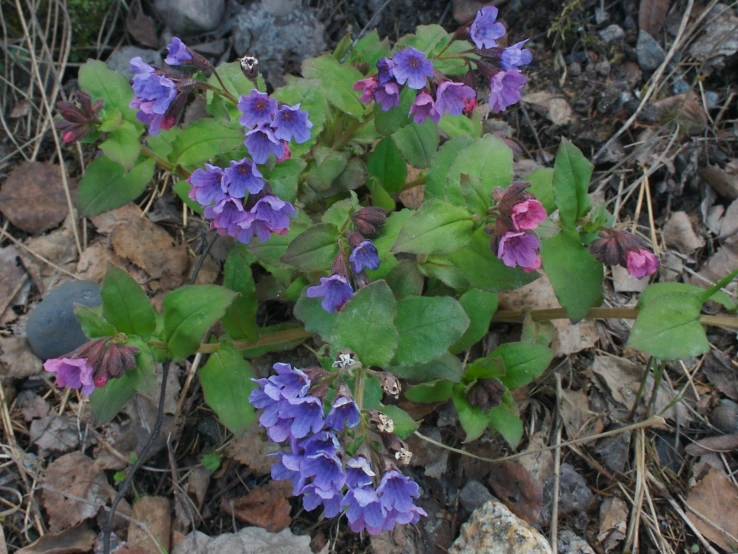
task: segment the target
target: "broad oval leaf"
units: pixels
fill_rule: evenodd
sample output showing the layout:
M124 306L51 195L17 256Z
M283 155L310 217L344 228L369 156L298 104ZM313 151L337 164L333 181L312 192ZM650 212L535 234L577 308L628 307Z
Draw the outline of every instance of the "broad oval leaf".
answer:
M244 132L242 127L230 127L210 118L196 121L188 126L173 140L170 160L175 164L183 166L195 166L211 159L219 154L243 148Z
M538 344L522 343L503 343L490 354L490 358L501 358L504 363L505 374L497 378L510 390L514 390L530 383L547 369L554 356L554 351L547 347Z
M321 271L329 269L335 256L338 252L338 246L337 242L339 235L338 229L335 225L327 223L320 223L310 227L295 238L289 245L286 251L280 258L281 262L295 267L303 271Z
M455 354L462 352L480 340L487 334L493 315L497 309L498 301L497 295L477 289L470 289L459 298L459 302L465 311L470 320L469 327L461 338L449 350Z
M402 439L404 440L418 428L421 422L415 420L404 410L394 405L389 405L379 408L379 411L389 417L394 422L394 433Z
M393 252L405 252L419 254L439 254L452 252L464 247L471 241L474 224L469 213L466 209L446 203L437 199L432 199L422 205L420 209L411 216L403 226L399 233L396 241L391 250Z
M457 206L465 206L465 200L461 188L461 174L479 178L478 190L483 197L490 198L493 189L497 187L505 188L510 185L513 175L513 159L512 150L499 138L489 135L477 140L459 153L448 172L445 193L446 201Z
M588 194L589 183L594 166L587 160L579 149L566 139L562 139L554 164L553 185L553 192L555 201L560 213L560 220L563 226L572 229L576 228L577 220L585 216L592 208Z
M104 156L100 156L94 160L87 169L85 175L80 181L78 189L78 208L81 216L90 217L120 207L134 200L141 195L154 175L155 163L154 159L147 159L136 165L126 174L124 167Z
M237 340L242 339L253 341L258 340L259 332L256 319L258 304L256 293L256 288L250 265L250 256L242 244L231 250L225 262L223 286L240 294L228 308L221 321L223 327L230 337Z
M359 100L359 93L353 90L353 85L364 76L351 65L340 64L331 54L325 54L317 58L311 58L304 61L302 65L302 73L305 78L319 80L323 85L328 102L340 110L360 120L364 111L364 106Z
M406 162L415 168L424 169L430 166L439 144L439 137L437 127L430 119L421 124L413 123L401 128L391 136Z
M391 194L399 191L406 180L407 176L407 167L395 143L391 137L386 137L378 142L369 156L367 165L367 169L370 175L374 175L382 186L384 190Z
M156 315L148 297L135 280L127 273L111 264L108 264L100 292L103 304L102 311L103 317L119 331L129 335L137 335L146 340L154 331L156 327Z

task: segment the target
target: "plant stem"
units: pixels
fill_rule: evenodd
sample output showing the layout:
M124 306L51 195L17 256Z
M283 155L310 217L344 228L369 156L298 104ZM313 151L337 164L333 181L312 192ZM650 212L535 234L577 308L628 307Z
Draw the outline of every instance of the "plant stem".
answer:
M178 166L176 166L167 160L163 158L146 146L142 145L141 148L141 154L147 157L155 160L156 164L165 170L175 174L181 178L186 179L190 177L191 173Z
M235 104L238 104L238 100L228 91L226 86L214 66L212 72L222 88L222 91L218 92L230 100Z
M333 146L333 150L339 150L345 146L362 126L372 119L367 117L364 121L359 121L357 120L351 123L344 131Z
M296 328L270 333L263 335L255 342L243 340L233 341L232 345L238 350L243 350L277 344L281 342L290 342L296 340L305 339L314 335L302 328ZM201 343L197 353L210 354L219 351L220 343ZM149 346L166 350L168 345L165 342L156 340L147 341Z
M403 184L400 190L401 191L407 190L416 186L425 184L427 180L427 174L423 174L414 179Z
M738 276L738 268L732 272L706 290L702 295L703 302L708 300L716 293L721 289L726 286Z
M220 88L205 82L198 82L198 86L205 89L210 90L226 98L233 103L237 105L239 100L235 97L227 90L217 74L216 72L216 77L220 83L223 88Z

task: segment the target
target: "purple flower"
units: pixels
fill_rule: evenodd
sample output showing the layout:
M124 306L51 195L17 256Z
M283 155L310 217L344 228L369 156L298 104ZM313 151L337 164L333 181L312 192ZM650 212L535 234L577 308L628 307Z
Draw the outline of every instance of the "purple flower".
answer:
M346 465L346 475L347 473L346 483L350 488L354 488L367 486L371 484L373 479L376 474L372 469L369 461L363 456L349 459Z
M419 497L419 487L416 483L396 470L390 470L383 475L377 490L382 505L387 512L387 516L384 530L391 530L397 524L417 523L421 515L426 517L427 513L423 509L414 505L413 498Z
M380 104L383 111L388 111L393 107L399 106L399 86L396 82L390 81L383 85L381 83L375 91L374 96L375 101Z
M292 453L291 454L279 452L274 455L279 457L279 461L275 463L271 466L271 475L273 480L291 480L293 485L293 495L298 495L303 488L305 481L300 472L300 464L303 460L303 456Z
M391 59L396 64L392 71L397 82L401 85L406 83L409 88L419 90L426 86L426 79L433 76L433 65L431 60L426 59L426 54L412 47L408 47L397 52Z
M191 53L184 43L177 37L173 37L171 41L167 46L168 54L164 61L171 66L178 66L187 61L191 61L193 57Z
M300 110L300 103L293 106L283 105L277 112L271 125L275 130L274 134L277 139L289 141L293 138L298 145L309 140L311 135L310 129L314 126L308 118L308 113L304 110Z
M326 278L320 277L321 284L319 285L308 287L307 292L307 297L311 298L324 297L320 304L327 312L332 313L341 309L346 302L350 299L353 294L353 289L345 277L335 274Z
M137 118L143 123L149 125L149 133L158 134L161 128L168 129L173 125L174 121L172 117L167 118L167 113L177 95L176 85L172 80L156 73L155 69L146 63L139 57L134 57L130 63L134 75L132 85L135 95L129 105L132 109L138 109Z
M343 497L340 489L332 488L325 490L320 488L313 484L309 484L302 488L303 502L303 506L307 511L311 511L322 505L324 509L325 516L331 518L340 514Z
M329 452L321 451L311 456L307 456L302 462L300 466L301 475L306 478L314 477L312 484L324 490L336 489L340 491L345 482L346 476L343 470L341 462L337 455L328 453Z
M257 125L268 124L270 123L277 109L277 101L269 97L268 94L260 92L256 89L252 89L249 95L241 95L238 105L238 109L243 113L238 122L245 127L251 128Z
M330 411L326 418L325 422L325 426L340 432L344 429L344 425L350 428L354 427L359 423L360 417L360 412L358 406L355 401L344 396L339 396L333 403Z
M365 530L371 535L376 535L383 532L386 521L386 510L380 501L376 491L369 487L361 487L349 489L344 498L343 505L348 507L346 514L351 530L358 533Z
M264 181L262 175L253 163L247 157L239 161L230 161L230 167L225 169L222 184L224 190L231 196L235 198L244 198L247 190L249 194L255 194L261 191L264 187Z
M189 198L196 201L203 206L208 206L214 203L218 203L225 199L226 195L223 189L223 170L219 167L205 163L205 169L196 169L187 180L192 186L188 194Z
M384 85L391 81L394 82L395 78L393 71L396 65L392 59L386 57L381 59L377 63L378 73L377 77L377 81L379 85Z
M276 158L280 158L285 152L285 144L281 141L277 139L271 127L266 124L261 124L246 133L247 138L244 143L255 164L264 164L268 159L270 153L274 154Z
M439 115L461 115L465 107L464 99L468 99L475 98L476 94L472 88L461 83L450 81L444 81L438 87L436 94L436 101L435 108Z
M627 253L627 264L626 268L628 273L639 279L653 274L657 271L660 264L659 258L645 248L637 251L632 250Z
M340 444L335 434L331 431L323 430L303 440L299 443L299 447L304 450L304 456L310 456L316 454L320 451L326 452L332 454L336 454L340 449Z
M530 39L526 39L511 46L504 49L500 56L500 66L507 71L514 68L516 69L521 66L529 64L532 60L532 54L530 50L523 48L523 45Z
M490 78L490 88L489 105L491 110L495 113L499 113L503 111L508 107L513 105L520 101L522 97L522 88L527 82L526 76L516 69L511 70L497 73Z
M518 265L525 270L530 271L539 268L541 263L538 251L540 244L538 237L532 233L520 232L506 232L499 240L497 256L509 267L514 267Z
M208 219L212 219L211 225L211 229L216 229L220 235L232 235L235 233L234 226L246 216L241 200L230 197L226 197L214 205L206 207L203 215Z
M284 201L273 195L266 195L258 201L238 224L238 229L234 235L241 243L248 244L255 234L262 243L269 239L272 233L283 235L289 231L290 218L295 215L294 207L288 202Z
M413 115L413 121L417 124L422 124L429 116L434 123L438 123L440 116L436 109L434 100L431 95L425 92L421 92L416 97L410 108L409 115Z
M311 432L316 433L323 428L323 405L320 399L309 395L304 397L284 399L287 401L279 404L279 415L280 419L291 419L292 421L290 428L291 437L298 438L304 438Z
M353 265L354 272L358 274L365 269L375 270L379 268L380 262L378 255L378 251L372 241L368 240L364 240L355 248L350 255L349 260Z
M378 81L376 77L369 77L358 81L352 86L355 91L361 90L360 101L365 104L369 104L373 101L374 92L378 85Z
M486 49L493 48L497 46L496 40L502 38L506 32L504 25L495 21L498 14L498 9L493 6L486 6L478 12L470 28L470 36L478 49Z
M56 374L56 383L58 387L68 387L76 389L80 389L83 394L88 395L94 391L95 387L93 379L94 368L88 364L86 358L69 358L63 357L47 360L43 365L44 369L49 372Z

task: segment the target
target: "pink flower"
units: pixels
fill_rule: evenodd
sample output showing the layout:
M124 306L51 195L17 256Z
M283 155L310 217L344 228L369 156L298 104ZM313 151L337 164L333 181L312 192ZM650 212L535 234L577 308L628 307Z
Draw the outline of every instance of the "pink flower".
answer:
M654 274L657 270L660 264L659 259L652 253L646 249L642 249L637 251L632 250L627 253L627 269L628 273L639 279Z
M58 387L63 387L67 386L76 389L80 389L83 394L88 395L96 388L93 379L94 367L89 364L85 358L63 358L48 359L43 365L44 369L49 372L56 374L56 383Z
M374 92L378 85L377 77L369 77L358 81L352 86L355 91L361 90L360 101L365 104L371 104L373 98Z
M416 124L422 124L429 116L434 123L438 123L440 116L436 110L434 101L431 95L421 91L416 97L410 108L409 115L413 115L413 119Z
M533 199L529 199L513 205L511 217L514 225L517 230L532 230L536 228L538 224L545 220L547 216L546 210L538 200Z
M520 232L506 232L499 240L497 256L509 267L519 266L526 271L532 271L541 267L541 262L538 252L540 244L538 237L532 233Z

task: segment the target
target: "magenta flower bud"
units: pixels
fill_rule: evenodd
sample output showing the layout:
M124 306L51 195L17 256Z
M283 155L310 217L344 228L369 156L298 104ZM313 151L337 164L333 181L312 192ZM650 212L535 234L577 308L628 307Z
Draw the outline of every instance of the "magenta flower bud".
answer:
M594 241L588 247L593 256L600 262L607 265L620 265L626 268L629 273L639 279L655 273L660 265L659 259L647 249L641 239L631 233L607 229L600 230L600 238Z
M642 250L628 252L626 270L627 268L628 273L639 279L653 274L658 270L660 263L659 259L652 253L646 249L640 249Z
M502 396L506 390L504 385L498 379L479 379L471 388L467 394L467 398L472 405L478 407L485 413L492 408L500 405L502 401Z
M540 223L546 219L547 215L546 211L542 204L537 200L533 199L528 199L513 206L511 216L512 221L516 229L521 230L534 230Z
M60 133L64 142L69 143L82 139L87 136L92 129L104 104L104 100L99 100L92 104L90 94L83 90L79 90L76 94L77 99L80 104L80 108L70 102L63 101L57 102L56 106L63 119L55 121L55 126Z

